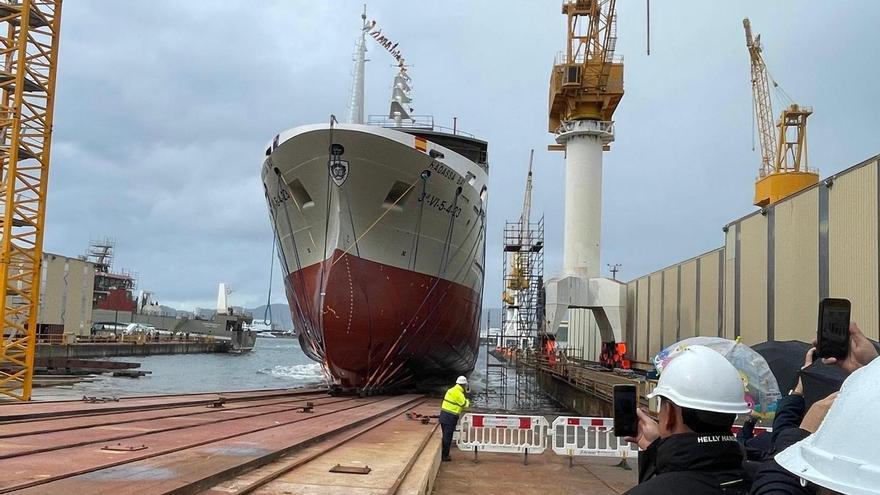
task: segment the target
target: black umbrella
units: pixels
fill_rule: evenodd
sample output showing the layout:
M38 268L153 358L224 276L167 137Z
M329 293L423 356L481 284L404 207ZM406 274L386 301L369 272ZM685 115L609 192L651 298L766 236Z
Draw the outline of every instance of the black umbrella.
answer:
M835 365L825 365L818 359L808 367L800 371L805 401L807 410L816 401L824 399L829 395L839 390L844 380L847 378L848 374L839 367Z
M786 394L795 387L797 380L797 375L804 363L805 356L811 345L800 341L793 340L789 341L768 341L751 347L766 360L777 381L780 392Z

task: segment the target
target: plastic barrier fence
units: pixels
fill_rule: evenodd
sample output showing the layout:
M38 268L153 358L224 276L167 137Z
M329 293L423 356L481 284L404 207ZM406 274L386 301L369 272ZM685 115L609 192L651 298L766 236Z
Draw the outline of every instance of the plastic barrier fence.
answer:
M457 444L459 449L465 451L477 451L511 453L527 453L538 454L543 453L547 446L549 423L543 416L497 415L466 413L459 422L460 429Z
M765 433L772 433L772 427L763 427L755 426L753 429L753 433L756 437ZM742 425L734 425L732 428L732 432L736 435L742 430Z
M623 458L638 456L638 446L627 442L620 438L614 436L613 427L613 419L609 418L581 417L574 417L560 416L552 423L550 431L552 449L557 455L576 456L599 456Z

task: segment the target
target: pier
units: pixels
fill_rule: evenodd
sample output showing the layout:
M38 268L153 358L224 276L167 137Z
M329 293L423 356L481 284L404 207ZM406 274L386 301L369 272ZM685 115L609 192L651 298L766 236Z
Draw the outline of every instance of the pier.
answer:
M231 347L230 341L195 340L189 341L183 340L179 341L141 342L101 342L58 344L37 344L36 358L68 358L75 359L144 356L178 354L213 353L221 353L228 352Z
M440 463L440 430L435 417L439 409L439 400L419 395L360 397L333 397L318 389L276 390L116 398L88 397L83 400L5 404L0 406L0 457L5 475L0 482L0 494L32 495L49 493L128 494L236 494L339 493L365 495L388 494L469 494L498 493L499 482L513 493L546 493L545 479L558 480L559 493L619 494L635 484L635 473L615 466L619 460L599 457L571 459L548 452L528 456L528 466L518 454L481 453L475 463L473 453L454 450L452 463Z

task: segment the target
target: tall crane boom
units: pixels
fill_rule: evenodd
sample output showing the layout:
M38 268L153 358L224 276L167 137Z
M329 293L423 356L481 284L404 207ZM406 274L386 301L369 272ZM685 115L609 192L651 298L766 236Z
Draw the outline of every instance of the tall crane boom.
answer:
M745 18L743 22L751 64L751 80L755 115L757 120L762 162L759 176L763 177L773 172L775 168L777 147L773 119L772 103L770 98L769 81L766 65L763 59L760 35L753 37L749 19Z
M611 121L614 112L623 95L623 65L621 60L614 55L617 40L616 27L616 0L564 0L561 12L567 16L567 42L565 55L558 55L551 73L549 115L549 132L556 132L562 123L567 121L588 120Z
M43 230L45 214L60 24L61 0L2 0L0 4L0 22L6 26L0 29L0 57L4 63L0 70L0 165L2 172L0 192L0 290L4 291L4 300L0 307L2 334L0 341L0 393L21 400L29 400L31 393L40 291Z
M755 186L754 205L761 207L768 206L817 182L818 172L808 169L806 137L807 119L812 112L811 108L798 105L793 103L783 110L774 128L772 104L770 97L771 80L763 57L760 35L753 36L750 22L747 17L743 22L751 66L751 82L753 93L753 102L758 128L761 153L761 164Z

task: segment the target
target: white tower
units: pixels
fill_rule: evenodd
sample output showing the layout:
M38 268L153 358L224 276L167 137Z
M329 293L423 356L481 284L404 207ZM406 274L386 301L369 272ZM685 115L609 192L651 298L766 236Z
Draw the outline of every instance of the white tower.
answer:
M217 306L216 310L218 314L225 314L229 312L230 307L228 303L228 297L232 292L231 288L225 283L220 283L218 290Z
M614 140L613 122L583 120L564 122L561 131L556 138L557 143L565 146L565 197L563 274L587 278L599 278L602 190L602 149Z

